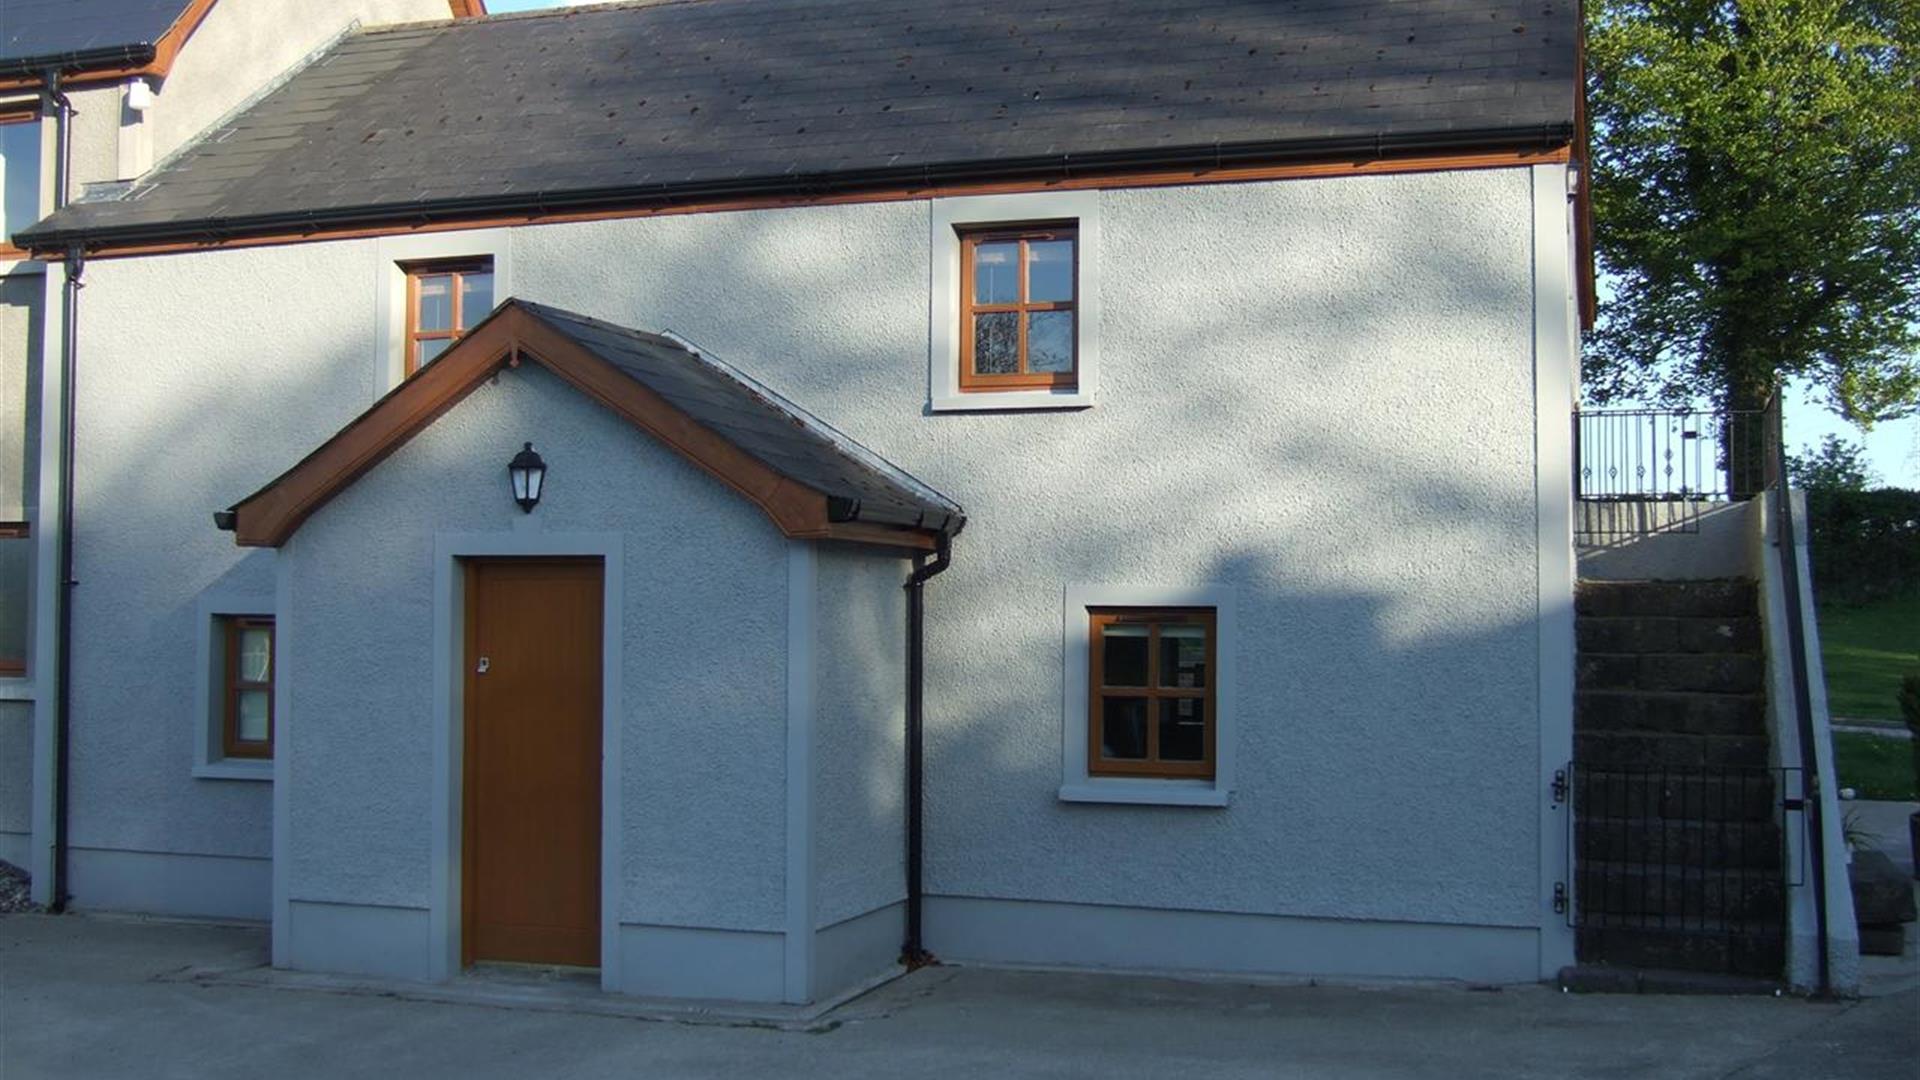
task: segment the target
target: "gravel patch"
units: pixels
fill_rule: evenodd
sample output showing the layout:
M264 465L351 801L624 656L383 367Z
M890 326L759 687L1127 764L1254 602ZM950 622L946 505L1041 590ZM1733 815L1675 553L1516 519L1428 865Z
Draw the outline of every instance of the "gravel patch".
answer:
M27 872L4 861L0 861L0 914L7 914L35 911L39 908L29 898L29 876Z

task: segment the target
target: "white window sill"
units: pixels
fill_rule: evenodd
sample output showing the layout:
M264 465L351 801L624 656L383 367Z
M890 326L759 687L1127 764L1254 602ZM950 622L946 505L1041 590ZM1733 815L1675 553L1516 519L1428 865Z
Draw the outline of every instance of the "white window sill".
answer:
M1092 394L1081 390L1067 391L1038 390L985 391L981 392L933 395L930 408L935 412L980 412L1049 409L1083 409L1093 406Z
M193 766L192 776L199 779L230 780L269 782L273 781L273 764L271 760L244 761L224 760Z
M1213 782L1196 780L1146 780L1091 778L1083 781L1063 784L1058 793L1059 800L1069 802L1214 807L1225 807L1229 803L1230 791L1219 787Z

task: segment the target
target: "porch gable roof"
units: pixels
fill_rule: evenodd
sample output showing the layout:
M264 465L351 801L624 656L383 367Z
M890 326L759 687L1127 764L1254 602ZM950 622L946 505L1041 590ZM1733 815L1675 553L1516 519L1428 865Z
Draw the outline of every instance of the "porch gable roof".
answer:
M279 547L315 511L502 369L532 361L680 454L755 504L790 538L846 540L928 551L965 526L959 505L738 370L701 354L675 338L634 330L564 310L510 298L431 363L390 392L285 473L214 518L242 546Z

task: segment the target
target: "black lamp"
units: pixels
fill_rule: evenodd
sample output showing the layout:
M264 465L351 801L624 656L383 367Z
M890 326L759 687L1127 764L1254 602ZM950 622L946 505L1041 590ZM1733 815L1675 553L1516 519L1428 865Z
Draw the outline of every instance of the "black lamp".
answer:
M509 463L508 468L515 501L523 511L530 514L540 500L546 467L544 461L528 442L523 444L523 450L516 454Z

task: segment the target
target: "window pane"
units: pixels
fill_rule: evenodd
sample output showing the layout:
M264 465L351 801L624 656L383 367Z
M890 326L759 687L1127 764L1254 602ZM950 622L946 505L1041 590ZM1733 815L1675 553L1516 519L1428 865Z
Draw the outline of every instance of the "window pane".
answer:
M1148 686L1149 627L1142 625L1110 624L1103 628L1101 635L1104 684L1108 686L1143 687Z
M1203 761L1205 756L1205 700L1196 698L1163 698L1158 701L1160 731L1159 758L1164 761Z
M1019 299L1018 288L1018 270L1019 246L1017 242L978 243L974 249L974 297L977 304L1017 303Z
M1020 316L1018 312L976 314L974 330L974 371L978 374L1012 374L1018 371L1018 351L1017 338Z
M452 339L432 339L416 343L415 370L425 366L452 344Z
M448 274L422 275L417 279L416 292L416 329L422 331L447 330L452 328L452 279Z
M1197 688L1207 686L1206 657L1206 627L1201 625L1163 625L1161 632L1160 670L1160 687Z
M1122 698L1108 697L1103 700L1102 735L1102 756L1109 759L1144 759L1147 754L1147 700L1142 698Z
M237 694L236 739L246 742L265 742L269 737L269 690L245 690Z
M1074 283L1073 240L1052 240L1029 242L1028 301L1072 301L1074 297Z
M271 676L271 632L264 628L249 628L241 631L239 646L238 679L243 682L260 683L268 681Z
M493 274L489 271L467 273L461 277L461 330L469 329L485 318L493 309Z
M31 583L30 566L34 541L30 538L0 538L0 672L23 672L29 629L27 617L29 591Z
M0 125L0 190L5 194L0 203L0 238L6 238L34 223L39 218L40 142L40 124L36 121Z
M1070 311L1055 312L1033 312L1029 314L1028 367L1031 372L1052 372L1065 373L1074 371L1073 341L1074 313Z

